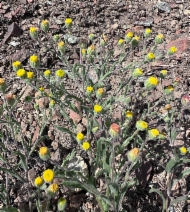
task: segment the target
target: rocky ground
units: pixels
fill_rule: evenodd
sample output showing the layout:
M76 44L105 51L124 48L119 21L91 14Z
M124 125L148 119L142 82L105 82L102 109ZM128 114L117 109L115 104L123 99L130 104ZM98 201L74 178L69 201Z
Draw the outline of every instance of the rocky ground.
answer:
M136 0L132 1L128 0L91 0L85 1L69 0L0 0L0 39L1 43L0 54L0 77L5 79L8 85L7 91L17 95L24 91L24 94L17 106L17 121L21 123L24 134L29 137L33 135L32 141L35 141L39 132L39 127L36 121L37 117L33 102L27 103L23 100L29 95L34 96L38 94L30 87L26 87L25 83L16 77L11 65L13 61L20 60L28 69L28 60L30 55L37 54L41 59L41 67L45 69L55 69L62 68L61 63L55 59L36 43L29 37L29 28L32 26L38 26L41 21L45 19L49 20L51 24L50 29L53 34L65 35L64 22L65 18L69 17L73 19L73 34L79 38L86 38L88 34L93 33L99 36L104 33L108 36L110 48L114 48L116 58L121 52L116 46L118 39L123 38L128 31L132 31L137 35L141 36L146 27L150 27L156 36L158 32L164 34L167 45L162 47L168 48L174 45L178 48L177 54L168 61L160 60L152 64L150 68L151 72L155 74L158 69L163 68L169 69L173 77L180 77L180 86L175 94L175 98L180 98L181 94L189 92L189 48L190 44L189 37L190 4L188 0L167 0L163 2L156 0ZM70 152L76 145L67 134L62 134L53 128L53 124L66 125L59 111L55 111L53 115L52 122L45 130L50 139L46 144L53 150L52 158L58 162ZM132 209L126 206L126 210L130 211L145 212L156 212L161 211L161 204L158 196L148 193L148 184L143 190L139 187L135 193L130 193L127 201L131 203ZM69 197L69 203L67 211L98 211L92 197L83 191L71 193ZM151 173L147 180L149 183L156 182L160 187L164 185L165 172L159 167L146 164ZM19 184L15 185L14 179L11 185L15 187L12 191L12 205L19 205L22 209L25 196L22 192L23 187ZM68 53L68 58L71 63L79 61L79 52L78 43L76 42ZM36 166L30 165L30 176L31 182L36 175L44 168L44 164L38 161ZM181 195L189 189L188 179L182 183L175 189L176 195ZM188 204L177 204L175 210L177 212L188 211ZM49 103L47 98L36 100L41 107L47 107ZM75 92L76 85L68 81L67 86ZM114 78L109 81L113 88L117 86L117 82ZM159 90L152 98L159 99ZM84 127L82 119L78 127ZM183 145L183 139L179 140L179 145ZM170 78L166 84L171 82ZM140 54L135 55L137 58ZM46 40L45 36L42 40ZM164 50L161 47L160 51Z

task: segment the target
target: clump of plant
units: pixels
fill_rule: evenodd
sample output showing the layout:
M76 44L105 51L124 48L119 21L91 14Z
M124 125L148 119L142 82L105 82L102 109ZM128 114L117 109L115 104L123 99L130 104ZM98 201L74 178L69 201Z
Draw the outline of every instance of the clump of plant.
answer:
M20 157L20 166L25 172L25 176L20 176L16 167L10 166L7 154L9 148L6 144L5 136L2 132L1 148L4 152L1 156L2 165L0 170L12 176L25 183L28 191L29 211L33 211L35 202L38 212L48 211L51 199L59 196L57 211L64 211L66 207L66 195L60 198L59 187L64 186L83 189L94 195L101 211L124 211L123 200L128 191L139 183L134 173L143 163L156 154L156 145L160 145L162 141L169 143L171 150L167 158L168 163L164 165L167 172L167 190L164 194L157 188L150 188L150 192L156 192L163 198L163 211L169 211L171 206L177 201L186 200L187 196L174 199L171 194L171 188L179 179L189 174L189 170L183 171L179 176L175 175L175 168L189 162L186 147L175 148L174 143L179 132L176 126L176 119L181 127L185 123L180 119L184 111L182 107L177 108L170 105L174 100L173 93L179 82L175 79L166 87L162 86L164 79L168 77L168 70L151 71L150 63L161 57L168 58L177 52L177 48L174 46L167 50L164 55L156 54L160 43L164 43L164 37L161 33L155 37L153 45L147 53L147 41L152 35L152 29L146 29L141 38L129 31L124 38L120 39L117 44L121 51L120 57L114 58L114 51L107 48L109 40L105 34L101 35L99 39L99 48L96 47L97 35L90 34L87 40L82 39L78 47L81 61L71 64L67 58L68 53L77 39L72 33L73 20L69 18L64 21L68 33L64 37L55 34L49 42L42 42L36 27L30 27L30 35L34 42L38 42L41 47L45 47L47 52L51 52L55 57L60 59L64 68L54 69L40 67L40 58L37 53L29 57L30 71L26 71L20 61L16 61L12 64L15 72L18 77L39 92L39 98L47 96L50 100L49 106L50 110L49 117L41 108L42 120L38 119L41 127L38 137L34 143L26 141L21 128L14 114L16 105L22 95L17 98L13 95L6 96L6 83L4 79L0 79L0 90L5 95L1 107L1 113L6 114L2 117L1 122L11 134L18 147L16 154ZM47 138L47 135L43 136L44 127L51 121L52 112L57 108L68 123L68 127L58 126L53 126L64 133L68 133L82 150L86 152L89 165L88 169L83 170L84 162L77 157L75 148L63 161L61 165L50 159L50 148L43 146L39 150L38 146L43 139ZM32 189L29 184L28 173L28 163L34 151L39 151L39 158L48 164L53 164L53 169L42 170L41 176L36 176ZM77 131L77 121L69 116L68 108L85 119L86 127L84 131ZM122 75L117 91L109 90L106 82L116 75ZM136 52L142 38L143 49L139 58L126 65L122 65L126 60L128 56L135 56L131 53ZM0 196L5 205L5 210L14 210L9 201L9 189L5 188ZM152 120L160 120L164 123L165 130L160 132L155 125L149 124ZM156 90L160 84L162 94L158 100L154 102L150 97ZM44 19L41 23L41 30L47 35L49 31L49 21ZM65 79L69 79L77 86L77 90L73 92L66 88L67 83ZM121 109L121 117L117 118L113 116L118 105ZM94 70L98 81L93 80L89 75L90 70ZM165 114L159 114L159 108L165 104ZM57 178L64 180L60 186L53 180ZM47 197L47 205L43 206L42 201ZM103 188L99 188L100 180L104 184ZM148 143L153 143L155 148L150 147ZM35 104L36 111L40 110L37 104ZM49 91L43 88L44 83ZM6 186L9 177L7 176ZM22 147L19 147L20 141Z

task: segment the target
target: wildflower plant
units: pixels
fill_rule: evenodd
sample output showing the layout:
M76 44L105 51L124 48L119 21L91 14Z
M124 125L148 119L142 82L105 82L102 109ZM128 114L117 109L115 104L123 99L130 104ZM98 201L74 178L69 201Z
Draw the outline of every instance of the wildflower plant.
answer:
M64 186L74 189L84 189L94 196L102 212L108 211L118 212L123 210L123 200L130 190L134 189L136 185L141 184L134 172L139 169L145 161L155 157L157 148L163 139L172 149L171 155L168 155L166 164L164 164L167 175L166 196L159 189L151 187L149 191L158 193L162 197L163 203L163 212L176 202L187 199L188 195L176 199L172 196L171 189L181 178L187 176L190 171L184 171L178 176L174 174L177 167L189 162L188 155L188 148L184 146L177 148L173 145L179 132L174 124L176 120L182 120L185 106L189 105L190 99L187 94L182 97L182 106L180 113L172 108L166 109L164 114L159 115L157 109L164 102L166 106L174 99L173 94L177 86L176 81L172 82L170 86L164 87L162 83L169 73L165 70L161 70L157 73L146 74L146 66L157 59L156 50L159 44L164 42L164 35L158 34L154 39L153 46L150 51L146 50L146 40L153 36L152 29L146 29L142 36L133 35L133 32L129 32L115 44L123 51L118 57L114 58L113 50L108 50L109 39L106 34L98 35L91 34L86 36L89 41L89 46L79 45L80 62L71 63L65 55L74 47L69 44L69 40L58 35L52 35L52 42L47 44L41 41L35 26L29 29L30 38L39 42L40 47L44 47L60 61L63 67L41 67L39 51L29 57L30 70L25 70L20 61L13 62L12 66L16 76L37 91L40 96L35 98L47 97L50 101L48 116L45 108L40 110L41 117L37 120L41 128L38 136L34 142L26 140L21 127L14 114L16 106L22 95L17 97L12 94L6 94L6 80L0 78L0 91L4 97L3 102L6 113L1 122L9 126L8 129L16 142L18 149L16 153L20 159L19 165L25 172L24 178L18 171L16 167L10 167L6 157L2 156L3 165L0 170L27 184L29 211L33 211L32 206L35 202L38 212L41 212L41 198L48 198L46 210L48 212L51 199L57 197L57 211L65 211L66 203L65 195L60 197L59 187ZM45 127L51 122L52 114L55 109L58 109L68 125L63 126L54 124L55 129L68 134L77 147L62 160L60 165L51 158L51 149L43 145L43 141L49 137L43 134ZM35 179L33 183L33 190L29 184L28 174L29 170L28 164L35 152L48 169L43 170ZM143 45L143 53L138 60L134 58L128 65L123 65L127 57L126 50L136 51L142 41ZM89 170L85 171L80 167L80 163L74 163L78 148L86 154L89 165ZM107 88L107 83L116 72L123 75L115 91L110 92ZM85 130L78 131L77 122L69 116L68 109L86 120ZM166 132L159 131L156 127L151 125L152 120L163 120ZM160 84L162 96L155 102L148 99L156 90ZM68 17L65 21L65 29L72 37L72 28L74 21ZM50 23L47 19L40 23L41 30L46 34L50 32ZM72 93L66 86L69 78L77 87L76 92ZM166 59L177 52L177 47L171 47L164 55ZM118 104L122 110L120 119L114 116ZM89 71L93 69L97 77L97 82L89 77ZM8 152L4 142L4 136L1 135L2 141L1 150ZM99 179L104 182L104 189L99 189ZM39 112L39 104L34 104L35 111ZM63 180L61 184L56 183L56 178ZM8 197L4 204L10 206ZM46 197L40 194L44 189ZM24 149L19 149L20 141ZM96 41L101 45L97 49ZM150 143L154 144L155 148L150 147ZM45 89L44 84L48 87L49 92ZM76 102L80 105L80 109L76 106ZM141 80L141 87L134 87L139 85ZM179 121L180 125L184 123Z

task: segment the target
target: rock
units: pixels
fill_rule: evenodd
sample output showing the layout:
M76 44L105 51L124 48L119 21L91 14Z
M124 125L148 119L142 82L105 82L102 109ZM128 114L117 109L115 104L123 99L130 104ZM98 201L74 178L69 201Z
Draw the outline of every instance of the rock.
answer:
M32 185L34 186L34 181L37 176L36 172L33 168L29 170L28 173L28 178Z
M82 125L84 124L79 123L77 126L77 130L76 128L77 133L82 132L83 132L87 129Z
M35 98L36 105L37 103L39 106L39 108L44 109L42 108L46 108L50 105L49 104L50 101L48 97L44 97L38 98L41 96L41 92L36 92L35 95L36 100ZM49 93L49 90L47 89L44 90L46 91L44 92Z
M156 5L156 6L158 9L167 13L170 13L171 9L170 5L166 2L159 1Z

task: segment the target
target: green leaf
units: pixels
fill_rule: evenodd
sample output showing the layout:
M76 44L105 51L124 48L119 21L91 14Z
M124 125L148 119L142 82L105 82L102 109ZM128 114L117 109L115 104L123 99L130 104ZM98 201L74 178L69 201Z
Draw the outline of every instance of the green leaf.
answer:
M64 100L65 101L68 99L74 99L81 103L82 103L82 99L77 97L78 96L73 95L69 94L71 95L67 95Z
M55 126L59 131L70 134L71 136L75 137L74 133L68 129L64 127L55 125Z
M100 78L100 81L102 81L110 75L112 74L112 71L109 72L105 74L105 75Z
M174 142L175 141L178 134L177 130L173 130L171 133L171 138Z
M36 201L37 211L40 212L41 212L41 204L39 200Z
M15 208L11 206L9 206L7 207L5 209L5 207L0 210L0 212L17 212L19 211Z
M119 190L118 184L112 183L111 182L108 186L112 194L116 197L120 194L119 193L118 194Z
M170 159L166 166L166 169L167 173L170 173L171 171L175 166L177 162L175 159Z
M76 188L82 188L83 190L83 186L77 181L71 180L65 180L65 178L62 184L69 187Z
M13 154L21 156L20 157L20 161L22 166L25 171L27 170L26 159L25 155L24 155L20 152L18 151Z
M88 107L87 107L83 105L81 105L81 110L82 108L85 112L86 113L88 114L89 113L93 115L94 113L94 111Z
M173 200L171 200L170 205L172 205L182 201L186 201L188 199L188 195L186 196L182 196L177 198Z
M149 191L150 193L154 192L158 194L162 199L163 203L163 210L166 210L166 200L163 194L160 190L153 188L152 187Z

